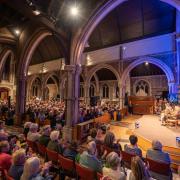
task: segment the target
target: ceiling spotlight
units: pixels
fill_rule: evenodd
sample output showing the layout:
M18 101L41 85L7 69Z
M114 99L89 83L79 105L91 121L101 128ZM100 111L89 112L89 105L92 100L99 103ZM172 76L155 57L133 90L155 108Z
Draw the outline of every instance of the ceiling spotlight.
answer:
M126 48L127 47L123 46L123 50L126 50Z
M34 10L33 12L35 15L39 15L40 13L40 11L39 10Z
M77 16L79 12L78 8L76 7L78 6L73 6L72 8L71 6L70 12L72 16Z
M147 62L145 62L145 65L148 66L150 64Z
M20 30L19 29L15 29L14 31L16 35L19 35L20 34Z

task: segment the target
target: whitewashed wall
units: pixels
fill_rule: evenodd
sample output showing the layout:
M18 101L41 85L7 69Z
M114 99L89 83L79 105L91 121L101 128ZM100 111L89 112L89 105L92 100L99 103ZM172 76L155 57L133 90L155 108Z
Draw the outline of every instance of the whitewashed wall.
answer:
M172 33L164 35L163 35L145 39L140 40L132 42L121 44L114 46L98 50L85 53L84 54L83 60L82 64L91 65L104 62L119 60L120 58L120 47L121 45L123 47L123 51L122 55L123 59L125 59L142 56L163 53L173 51L175 50L175 35Z

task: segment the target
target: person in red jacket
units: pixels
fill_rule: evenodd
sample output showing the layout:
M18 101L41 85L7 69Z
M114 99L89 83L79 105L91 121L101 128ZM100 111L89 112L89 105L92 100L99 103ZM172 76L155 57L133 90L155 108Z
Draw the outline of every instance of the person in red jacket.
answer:
M8 171L12 163L12 159L11 155L8 154L10 146L9 145L8 141L1 141L0 144L0 167L7 170Z

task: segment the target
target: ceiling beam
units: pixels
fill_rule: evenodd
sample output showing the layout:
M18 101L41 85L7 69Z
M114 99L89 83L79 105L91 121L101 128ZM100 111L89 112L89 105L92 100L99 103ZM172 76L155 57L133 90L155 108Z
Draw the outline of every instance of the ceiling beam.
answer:
M33 12L29 5L25 2L27 1L21 0L13 0L9 1L5 1L5 2L9 7L14 9L26 17L35 22L39 22L43 24L60 35L62 38L67 40L68 38L67 34L59 28L56 28L54 24L47 18L45 16L41 15L36 16Z

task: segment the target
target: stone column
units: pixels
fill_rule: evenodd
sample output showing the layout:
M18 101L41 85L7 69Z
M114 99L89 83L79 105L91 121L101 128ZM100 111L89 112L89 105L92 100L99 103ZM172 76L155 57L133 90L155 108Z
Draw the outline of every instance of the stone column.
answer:
M89 101L90 99L89 94L90 84L86 84L85 82L84 89L84 98L86 105L89 105Z
M177 62L177 83L176 88L177 86L178 101L180 104L180 11L177 10L176 13L176 46Z
M65 99L66 105L66 109L65 116L66 124L64 128L63 127L64 134L64 138L69 140L70 142L72 139L72 127L79 122L79 95L80 81L79 76L80 78L81 67L77 65L78 66L72 65L66 65L65 68L65 70L67 74L67 86L66 91L67 89L67 95Z
M22 116L25 111L26 97L26 77L22 76L17 78L17 83L16 98L16 117L15 124L18 125L22 125Z

